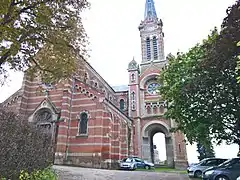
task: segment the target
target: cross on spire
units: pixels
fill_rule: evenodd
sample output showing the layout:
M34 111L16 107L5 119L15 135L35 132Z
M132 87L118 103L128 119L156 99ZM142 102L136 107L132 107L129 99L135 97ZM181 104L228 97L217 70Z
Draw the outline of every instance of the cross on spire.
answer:
M146 0L145 7L145 13L144 17L145 21L147 19L157 19L157 15L154 3L154 0Z

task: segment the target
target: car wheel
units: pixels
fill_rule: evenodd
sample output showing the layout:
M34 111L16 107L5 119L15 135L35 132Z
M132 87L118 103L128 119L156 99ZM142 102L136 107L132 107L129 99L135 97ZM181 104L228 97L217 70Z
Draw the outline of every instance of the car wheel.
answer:
M198 170L199 171L195 171L194 176L194 177L199 178L203 177L202 176L202 172Z
M149 170L150 168L150 166L145 166L145 169Z
M229 178L225 176L221 175L219 176L218 176L214 179L217 180L229 180Z

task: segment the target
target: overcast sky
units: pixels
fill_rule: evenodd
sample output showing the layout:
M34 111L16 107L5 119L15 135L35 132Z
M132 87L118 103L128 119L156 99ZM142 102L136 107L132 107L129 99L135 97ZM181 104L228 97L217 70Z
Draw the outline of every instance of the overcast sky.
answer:
M143 21L145 0L90 0L91 4L91 9L86 11L83 18L85 27L89 37L91 51L89 53L91 57L88 60L92 65L110 85L119 85L128 83L127 66L134 56L137 61L141 62L140 40L138 26L142 19ZM174 54L178 51L186 51L191 47L206 37L214 26L220 27L222 21L226 14L225 12L227 7L233 4L236 0L155 0L155 4L158 17L163 20L163 29L165 36L165 54L172 53ZM0 102L1 102L21 87L22 75L21 73L12 72L9 81L4 87L0 87ZM216 152L217 156L230 157L235 156L237 151L237 146L221 146L216 148ZM190 162L196 161L196 150L195 146L188 146L188 156ZM158 140L157 146L161 147L161 138L154 137ZM160 154L160 158L164 158L164 152L159 148Z

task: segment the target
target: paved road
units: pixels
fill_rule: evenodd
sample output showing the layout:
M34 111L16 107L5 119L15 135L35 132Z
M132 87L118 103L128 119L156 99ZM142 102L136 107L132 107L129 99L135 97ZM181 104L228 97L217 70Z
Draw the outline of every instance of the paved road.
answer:
M129 171L109 170L98 169L82 168L77 167L59 166L54 166L55 171L56 170L59 175L59 180L136 180L134 179L141 180L189 180L189 179L186 175L171 173L148 172L144 171Z

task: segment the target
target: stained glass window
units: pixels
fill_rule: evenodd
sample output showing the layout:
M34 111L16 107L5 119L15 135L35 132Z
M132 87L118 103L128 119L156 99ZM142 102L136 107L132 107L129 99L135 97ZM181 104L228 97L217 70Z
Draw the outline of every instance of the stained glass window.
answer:
M157 95L158 91L159 84L157 83L152 83L148 85L147 89L148 93L152 94L153 95Z

